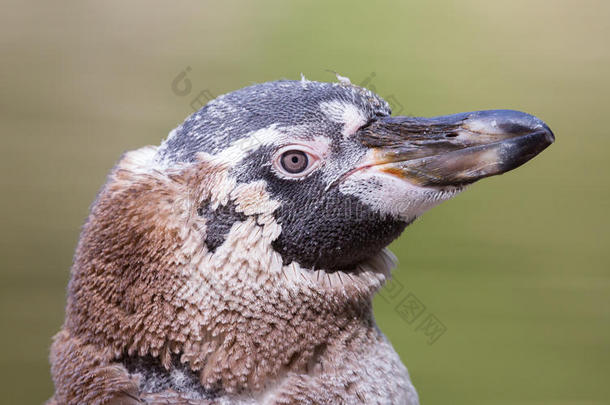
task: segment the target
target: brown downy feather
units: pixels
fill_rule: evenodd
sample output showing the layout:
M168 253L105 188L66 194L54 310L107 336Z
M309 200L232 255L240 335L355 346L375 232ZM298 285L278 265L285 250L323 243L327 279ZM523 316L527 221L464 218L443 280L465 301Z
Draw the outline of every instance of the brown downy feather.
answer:
M405 370L397 356L375 326L371 310L371 297L384 281L392 260L385 252L350 274L306 270L295 264L283 265L281 258L270 246L281 230L272 214L279 204L268 197L263 183L237 184L227 175L227 168L203 156L196 164L160 171L153 168L154 147L147 147L127 154L117 165L97 198L80 238L72 271L64 326L54 339L51 356L52 372L56 390L54 400L59 404L85 404L190 403L175 392L150 393L140 392L138 376L130 374L120 361L125 356L154 356L169 370L173 354L198 374L203 387L237 397L270 402L312 401L318 403L336 403L388 394L382 390L404 391L408 381ZM225 241L215 252L208 252L204 242L206 235L205 219L197 215L197 209L204 201L214 207L230 201L247 217L245 221L234 224ZM389 380L375 388L363 386L362 366L380 368L375 378Z

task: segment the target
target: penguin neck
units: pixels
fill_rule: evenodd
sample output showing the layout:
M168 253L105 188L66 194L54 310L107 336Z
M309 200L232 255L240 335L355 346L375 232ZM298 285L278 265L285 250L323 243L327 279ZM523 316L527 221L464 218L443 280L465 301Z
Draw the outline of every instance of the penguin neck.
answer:
M263 183L231 184L222 170L202 165L190 172L171 175L141 169L142 157L131 152L117 166L99 195L81 235L70 282L65 327L71 336L88 346L99 348L109 362L154 359L166 371L183 365L195 375L206 390L221 390L229 393L260 392L289 372L313 373L329 353L348 346L345 342L373 339L377 335L371 309L371 297L384 281L392 262L386 251L348 273L304 269L294 262L287 265L271 246L281 229L272 216L277 204L268 197ZM197 212L201 200L217 206L222 203L231 200L246 219L232 225L221 246L211 253L205 246L207 223Z

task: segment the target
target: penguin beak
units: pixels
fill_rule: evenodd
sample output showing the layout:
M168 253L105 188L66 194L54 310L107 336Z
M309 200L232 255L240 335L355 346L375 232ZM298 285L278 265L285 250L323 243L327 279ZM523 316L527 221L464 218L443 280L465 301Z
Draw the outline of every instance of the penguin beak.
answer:
M501 174L524 164L554 142L554 135L546 123L531 115L513 110L488 110L428 118L402 117L385 117L377 120L360 130L360 139L369 148L370 152L360 168L371 167L404 179L415 185L439 187L467 185L485 177Z

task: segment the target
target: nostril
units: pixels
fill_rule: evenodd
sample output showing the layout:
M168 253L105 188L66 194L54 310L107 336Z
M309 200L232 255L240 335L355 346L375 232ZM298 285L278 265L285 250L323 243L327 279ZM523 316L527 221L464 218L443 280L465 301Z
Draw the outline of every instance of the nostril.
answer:
M452 133L448 133L444 136L447 138L453 138L458 136L458 134L454 132L450 132Z

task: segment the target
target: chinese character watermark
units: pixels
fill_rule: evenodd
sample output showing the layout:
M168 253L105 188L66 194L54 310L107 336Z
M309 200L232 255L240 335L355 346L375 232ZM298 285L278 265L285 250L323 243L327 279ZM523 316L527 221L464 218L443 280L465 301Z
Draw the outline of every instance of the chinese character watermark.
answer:
M429 345L434 343L447 331L447 327L433 314L429 312L421 300L415 296L413 292L406 291L403 285L394 278L387 282L385 286L379 291L379 295L388 303L394 306L396 312L404 322L415 327L413 331L422 333L426 338Z
M404 109L403 105L397 99L394 94L390 94L382 97L388 102L393 114L397 115L401 113ZM360 84L360 86L366 88L375 93L377 93L376 86L372 84L372 82L376 76L376 72L371 72Z
M193 84L188 76L192 69L190 66L188 66L177 75L176 75L171 84L171 90L176 96L183 97L189 96L193 91ZM207 89L204 89L199 91L195 97L191 99L189 105L194 112L196 112L216 97Z

